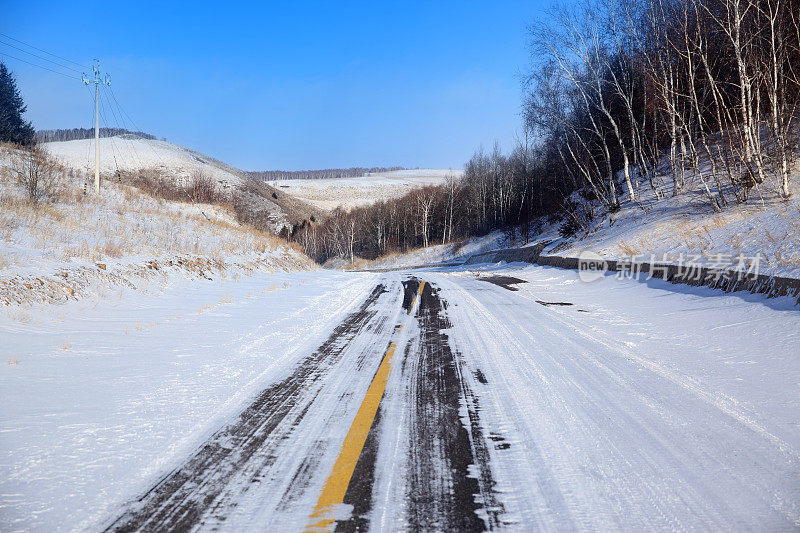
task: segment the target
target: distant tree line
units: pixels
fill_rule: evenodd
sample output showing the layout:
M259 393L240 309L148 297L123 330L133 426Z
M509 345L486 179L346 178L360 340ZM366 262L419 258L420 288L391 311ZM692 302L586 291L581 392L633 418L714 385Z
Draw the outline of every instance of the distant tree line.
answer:
M466 166L463 178L449 177L444 184L416 189L401 197L350 210L336 209L321 225L306 224L296 228L289 237L300 244L309 256L320 262L336 257L342 257L352 261L357 257L372 259L388 253L407 251L418 247L455 242L471 236L481 235L505 227L510 233L530 234L530 224L519 225L520 222L531 221L530 213L545 214L564 191L545 201L534 192L540 184L533 171L537 163L532 146L523 143L506 156L496 147L489 155L479 151ZM542 199L542 204L531 207L533 198Z
M291 237L319 262L332 257L367 258L432 244L445 243L503 228L528 236L536 220L544 215L560 218L562 235L588 228L598 209L612 213L624 202L638 202L645 188L656 198L683 193L692 185L701 189L707 203L717 211L732 202L746 202L755 194L788 198L798 143L796 114L800 111L800 0L590 0L581 4L554 9L548 18L530 28L532 66L526 83L524 136L510 153L478 151L465 166L464 178L414 191L404 197L349 211L336 211L324 223L295 228Z
M393 167L374 167L370 168L362 167L355 167L343 169L334 169L287 171L276 170L266 171L259 171L247 172L250 176L256 179L264 181L274 181L296 179L321 179L340 178L357 177L372 173L380 173L401 170L406 170L406 168L399 166Z
M94 128L73 128L71 129L62 129L36 130L35 137L38 142L53 142L77 140L94 138ZM124 135L130 135L149 140L156 140L156 136L139 131L132 131L121 128L113 128L101 127L99 130L99 136L103 138Z

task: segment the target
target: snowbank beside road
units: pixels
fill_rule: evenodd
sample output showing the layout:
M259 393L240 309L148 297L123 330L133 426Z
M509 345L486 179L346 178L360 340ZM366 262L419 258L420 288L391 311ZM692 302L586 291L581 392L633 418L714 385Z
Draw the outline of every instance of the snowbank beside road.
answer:
M680 196L655 202L645 210L636 205L625 205L620 211L597 220L588 230L570 238L560 238L556 228L545 226L536 241L549 240L553 242L544 252L575 257L585 250L589 250L609 259L647 258L651 255L676 259L682 254L685 258L696 257L695 261L707 263L722 255L729 262L738 257L760 257L760 273L800 278L800 195L797 191L793 197L785 201L774 200L770 202L732 205L719 213Z

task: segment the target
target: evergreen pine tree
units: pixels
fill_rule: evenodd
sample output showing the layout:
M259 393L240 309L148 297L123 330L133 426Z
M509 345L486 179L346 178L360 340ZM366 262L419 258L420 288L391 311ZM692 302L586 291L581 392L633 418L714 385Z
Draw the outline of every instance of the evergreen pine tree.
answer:
M24 145L34 144L35 131L31 123L24 120L22 116L27 109L20 95L13 76L4 64L0 62L0 141L9 142Z

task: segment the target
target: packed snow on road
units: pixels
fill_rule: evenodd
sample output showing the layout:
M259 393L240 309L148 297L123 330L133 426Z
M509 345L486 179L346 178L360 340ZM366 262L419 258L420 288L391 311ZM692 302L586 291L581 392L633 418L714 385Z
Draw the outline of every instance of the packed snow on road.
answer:
M254 273L212 283L178 282L156 292L125 289L95 301L3 310L0 326L3 389L0 529L4 531L215 529L234 531L264 529L476 530L739 529L782 530L800 527L800 430L797 420L800 373L800 317L792 300L611 277L585 284L571 271L520 264L420 269L382 273L315 270L291 273Z

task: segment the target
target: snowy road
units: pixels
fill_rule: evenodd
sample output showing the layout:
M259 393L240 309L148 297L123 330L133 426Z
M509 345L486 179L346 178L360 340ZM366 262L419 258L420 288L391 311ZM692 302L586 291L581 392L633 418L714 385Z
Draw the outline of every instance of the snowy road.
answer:
M13 391L34 405L3 409L3 446L32 446L35 451L16 452L2 464L2 530L83 528L115 531L202 530L484 530L797 529L800 525L800 314L787 300L724 294L713 290L603 278L593 283L580 283L573 272L537 267L510 266L473 270L449 269L378 274L312 273L287 281L284 300L250 300L213 319L217 327L235 321L249 331L208 345L209 357L226 359L219 349L247 345L247 358L233 358L252 370L218 390L197 378L190 365L179 373L149 374L155 399L164 382L196 386L186 404L202 403L207 412L188 412L178 398L154 411L146 436L139 437L139 452L127 453L127 469L116 468L114 454L130 446L98 439L95 458L80 460L70 444L50 443L51 454L66 459L60 470L35 459L47 426L37 427L25 409L41 413L63 397L25 398L22 385ZM34 493L35 489L88 476L94 489L71 494L70 507L54 501L62 492ZM162 352L177 332L183 337L213 325L201 321L165 336ZM191 431L158 415L176 410L185 413ZM135 433L140 420L133 412L116 423ZM163 448L167 456L153 465L149 445ZM86 463L108 464L108 474L87 472ZM273 327L265 344L258 315ZM228 394L241 399L234 405L214 406ZM292 322L279 319L275 304L283 314L295 308ZM312 321L318 326L298 329L296 320Z

